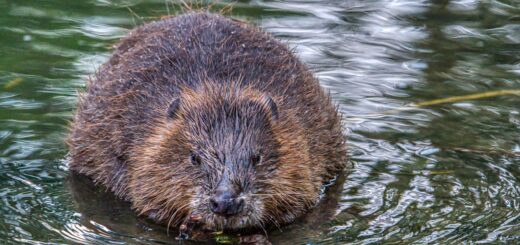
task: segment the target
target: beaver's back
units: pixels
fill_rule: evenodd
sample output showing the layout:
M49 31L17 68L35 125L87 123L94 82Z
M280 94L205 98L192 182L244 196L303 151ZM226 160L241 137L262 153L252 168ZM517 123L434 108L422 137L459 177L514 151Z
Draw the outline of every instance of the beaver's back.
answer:
M267 34L238 21L234 21L210 13L191 13L148 24L136 29L120 42L110 60L102 66L94 78L89 84L87 93L81 97L77 114L74 119L73 130L69 140L72 158L71 169L92 176L96 182L107 185L120 196L125 197L126 189L126 175L129 153L133 147L139 146L153 128L156 120L163 117L170 102L178 96L184 86L194 88L202 82L229 83L241 82L244 86L249 85L277 99L280 117L290 110L295 111L307 132L311 156L318 162L329 162L322 170L316 170L322 175L329 175L343 166L345 158L340 120L328 96L321 89L317 81L303 64L297 60L287 47Z

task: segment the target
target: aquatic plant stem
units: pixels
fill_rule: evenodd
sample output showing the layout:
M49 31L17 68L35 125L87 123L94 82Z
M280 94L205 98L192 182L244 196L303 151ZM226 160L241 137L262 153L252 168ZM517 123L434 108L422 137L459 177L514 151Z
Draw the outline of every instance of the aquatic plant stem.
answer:
M520 89L517 89L513 90L501 90L485 92L460 96L456 96L433 100L420 102L411 104L410 106L419 107L423 107L441 104L458 102L470 100L474 100L495 97L505 95L515 95L520 96Z

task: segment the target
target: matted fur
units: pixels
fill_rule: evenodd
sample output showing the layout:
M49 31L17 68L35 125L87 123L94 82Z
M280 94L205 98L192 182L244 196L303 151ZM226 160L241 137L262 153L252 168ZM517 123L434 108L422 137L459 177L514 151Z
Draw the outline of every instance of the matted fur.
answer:
M340 117L328 94L323 91L310 71L290 51L286 46L264 32L243 23L205 12L194 12L146 24L134 30L119 43L111 59L99 69L94 79L89 82L87 91L81 94L68 142L70 148L71 170L90 176L98 184L106 186L118 196L131 202L137 212L163 224L179 225L191 214L199 214L207 227L214 229L258 228L273 225L278 226L292 221L317 203L322 185L345 167L347 161L345 138L342 132ZM223 176L232 184L241 190L241 195L246 201L246 209L236 216L225 218L212 214L208 207L208 199ZM168 109L173 100L178 100L179 105L172 115L168 115ZM201 159L201 165L194 165L190 159L194 153ZM254 166L249 159L257 155L261 156L261 162Z

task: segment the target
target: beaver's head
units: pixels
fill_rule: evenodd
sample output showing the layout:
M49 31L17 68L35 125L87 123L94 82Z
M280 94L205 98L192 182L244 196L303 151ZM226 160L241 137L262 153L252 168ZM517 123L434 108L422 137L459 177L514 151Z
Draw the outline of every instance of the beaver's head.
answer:
M132 169L130 188L134 207L142 213L171 226L184 222L188 216L196 214L206 226L213 229L261 228L270 225L277 226L291 221L316 202L320 185L312 176L307 145L300 124L295 120L290 110L281 111L275 99L256 90L234 87L210 86L206 85L196 90L184 89L181 96L173 100L165 111L164 119L157 125L150 125L154 133L140 149L136 149L136 160L139 164Z

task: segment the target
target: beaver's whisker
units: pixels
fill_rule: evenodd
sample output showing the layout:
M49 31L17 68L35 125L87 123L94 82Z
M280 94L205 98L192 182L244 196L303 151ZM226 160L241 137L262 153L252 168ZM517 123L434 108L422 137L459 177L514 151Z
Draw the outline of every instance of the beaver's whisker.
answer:
M260 225L260 227L263 231L266 237L267 239L268 237L268 235L266 230L264 226L265 226L263 221L260 219L258 221Z
M190 205L190 203L189 202L181 206L177 209L176 210L171 216L168 222L167 227L167 236L169 236L169 229L170 225L174 218L176 218L178 212L183 209ZM177 220L174 224L174 225L178 225L178 221Z
M276 226L278 230L282 232L281 226L280 225L274 218L271 214L267 213L265 216L266 218Z

